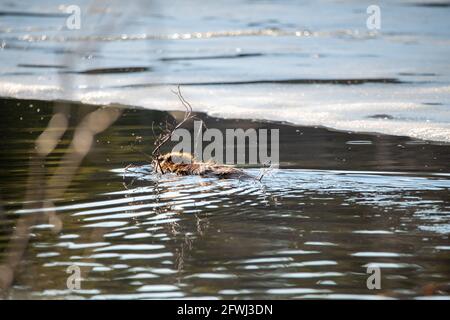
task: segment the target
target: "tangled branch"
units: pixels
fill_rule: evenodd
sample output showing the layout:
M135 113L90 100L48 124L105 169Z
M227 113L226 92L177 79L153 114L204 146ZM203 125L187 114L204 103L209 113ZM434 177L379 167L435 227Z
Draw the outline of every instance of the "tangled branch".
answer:
M176 90L171 90L178 98L185 109L185 113L183 119L176 126L172 125L166 121L165 126L162 130L162 132L156 139L154 143L155 147L151 155L152 158L157 167L160 172L164 173L161 166L160 162L161 152L161 148L170 141L175 131L186 123L186 122L195 118L192 114L192 107L190 103L184 98L181 92L180 86L178 85ZM152 128L153 131L153 125Z

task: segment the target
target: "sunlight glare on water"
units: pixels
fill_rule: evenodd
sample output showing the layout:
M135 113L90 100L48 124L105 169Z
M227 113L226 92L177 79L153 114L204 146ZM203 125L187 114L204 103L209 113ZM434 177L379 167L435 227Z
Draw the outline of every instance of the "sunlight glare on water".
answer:
M5 278L13 280L7 298L42 299L90 298L95 299L150 299L207 298L214 299L321 298L326 299L449 298L450 178L450 24L448 4L423 1L379 1L383 20L380 31L367 30L367 4L360 1L208 1L157 1L109 2L82 0L70 1L82 8L82 28L73 31L66 26L65 6L56 0L0 2L0 127L2 156L0 160L0 264L8 260L8 244L25 220L33 222L20 258L10 271L0 267L0 282ZM140 151L151 154L155 138L153 129L183 108L172 91L179 83L188 102L210 128L280 128L280 169L271 171L260 181L153 174L147 158ZM371 265L382 269L382 288L376 291L367 289L367 270ZM68 268L78 265L84 278L79 289L68 288ZM251 176L260 174L257 168L244 168ZM41 136L51 121L57 128ZM57 110L68 118L54 117ZM51 144L38 143L50 137Z
M63 277L64 267L74 264L90 270L88 280L83 283L83 290L73 291L71 295L98 299L117 298L245 297L258 298L350 298L371 299L380 297L371 294L365 287L366 275L365 268L369 265L382 267L386 283L383 294L393 297L408 297L420 295L420 284L435 276L448 277L448 272L438 267L436 261L448 261L448 250L438 245L448 240L450 220L448 216L450 181L444 177L408 176L367 172L348 172L313 170L278 170L261 182L244 180L224 180L173 176L155 177L148 165L143 167L111 170L118 179L123 179L128 188L95 195L92 200L61 206L55 210L70 216L70 229L57 239L34 242L31 249L36 258L31 264L40 269L41 282L56 281L50 276L57 274ZM70 292L47 289L34 295L46 297L66 296ZM102 241L85 242L92 229L102 233ZM408 290L397 290L397 284L407 282L416 284ZM421 229L435 228L425 236ZM258 170L248 170L252 174L258 175ZM422 216L427 211L433 215Z

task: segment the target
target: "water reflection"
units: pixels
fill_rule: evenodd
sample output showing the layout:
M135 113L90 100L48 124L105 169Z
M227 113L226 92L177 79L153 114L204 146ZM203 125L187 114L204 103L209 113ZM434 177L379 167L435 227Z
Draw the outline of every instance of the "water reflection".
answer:
M404 155L386 160L388 167L398 160L396 172L314 169L291 168L311 163L314 159L299 158L261 181L153 175L152 169L130 145L138 134L146 142L152 133L145 125L135 126L140 118L158 119L160 115L150 112L126 110L116 124L100 135L64 195L54 200L54 207L24 207L22 198L17 190L26 185L22 159L29 157L25 150L33 141L20 145L12 138L10 157L3 162L9 173L2 180L4 208L1 224L9 231L18 218L52 212L63 222L61 232L54 234L51 222L43 221L35 224L31 230L30 241L17 272L17 277L8 297L13 298L220 298L358 298L365 299L443 296L448 295L449 271L449 197L450 181L446 173L401 171ZM366 289L367 266L379 266L382 270L382 289L376 292ZM324 134L309 137L326 142L331 135L336 141L321 148L339 149L345 143L347 134L315 129ZM67 290L67 268L75 264L81 268L83 279L80 290ZM47 163L49 171L57 167L64 150L60 150ZM0 235L0 258L4 258L4 248L11 235L6 231ZM330 163L324 152L315 152L317 165L327 167ZM287 144L295 144L290 137L285 126L280 137ZM360 147L380 149L380 140L374 139L373 145L364 144ZM445 156L445 146L426 145ZM386 150L396 137L384 137L381 141L389 141L381 149ZM249 174L258 175L259 169L245 169ZM352 164L363 160L355 156ZM408 160L407 166L414 165L413 160ZM439 161L434 166L444 166Z
M448 241L447 235L436 233L421 234L422 221L413 211L431 210L445 220L439 222L448 224L445 212L448 202L444 197L450 187L450 182L444 178L409 177L406 181L401 175L383 175L372 173L353 173L299 170L279 170L275 177L264 182L264 187L255 182L171 176L155 177L147 165L132 170L116 169L112 170L118 179L134 180L133 187L100 195L109 199L63 206L58 209L69 214L71 228L56 241L34 243L31 250L38 260L33 262L45 279L51 275L60 274L63 281L65 267L74 264L90 269L89 276L83 283L83 290L72 292L65 290L44 290L35 294L47 297L74 296L100 299L109 298L253 297L340 298L361 298L420 296L420 285L437 278L443 280L448 279L448 270L443 268L448 260L445 250L436 245ZM378 265L383 271L383 291L374 295L365 286L365 267ZM105 229L103 239L97 242L87 242L83 240L91 230ZM442 200L428 200L429 190L435 196L442 193ZM46 226L38 226L41 231Z

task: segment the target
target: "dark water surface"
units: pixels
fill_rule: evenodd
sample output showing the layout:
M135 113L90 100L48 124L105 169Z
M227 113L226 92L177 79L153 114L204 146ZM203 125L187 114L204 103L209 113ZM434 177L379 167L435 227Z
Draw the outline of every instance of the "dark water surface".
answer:
M382 133L450 143L450 7L447 1L407 0L379 0L375 3L370 1L296 0L272 1L234 0L220 1L184 0L120 1L72 0L70 4L79 6L81 13L80 29L67 28L67 5L58 0L0 1L0 96L53 101L59 99L96 104L118 103L166 111L176 103L176 99L170 92L174 85L181 84L186 97L193 102L194 109L219 117L286 121L305 126L325 126L333 129ZM374 30L367 27L369 5L378 5L380 9L380 30Z
M34 181L34 192L52 189L51 178L59 166L69 173L71 166L63 157L73 136L73 128L85 114L99 107L66 103L72 111L71 126L57 147L36 170L32 160L34 141L47 125L55 103L26 100L2 99L0 192L3 208L0 219L0 262L6 257L6 250L13 226L26 216L38 216L16 275L16 279L7 297L12 298L358 298L366 299L381 298L449 297L448 288L450 280L450 214L449 145L399 137L338 132L321 128L292 126L287 124L237 120L220 120L199 114L210 128L280 128L280 169L270 172L261 182L192 177L156 176L140 150L150 153L153 140L151 122L164 122L168 115L164 112L117 107L123 112L113 125L95 137L92 149L82 162L65 193L41 202L24 203L28 180ZM67 289L67 268L72 265L80 266L84 277L79 291ZM367 266L381 267L381 290L369 290L366 286ZM246 168L249 173L257 175L260 169ZM55 220L60 228L55 233Z

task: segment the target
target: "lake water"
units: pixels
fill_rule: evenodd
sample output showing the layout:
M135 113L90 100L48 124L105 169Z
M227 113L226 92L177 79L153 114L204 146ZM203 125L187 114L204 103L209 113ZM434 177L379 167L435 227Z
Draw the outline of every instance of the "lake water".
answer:
M368 2L290 1L224 1L205 4L199 1L147 2L105 4L99 1L71 1L82 9L80 30L68 30L64 8L58 1L3 1L0 5L0 95L2 99L0 178L0 265L8 259L8 243L23 223L34 222L5 298L232 298L449 298L450 274L450 146L450 6L446 2L380 1L381 29L373 32L366 27ZM154 139L151 126L182 108L170 89L181 83L183 93L210 128L280 128L280 169L269 172L262 182L154 175L145 157L136 149L150 153ZM118 119L93 138L91 151L80 162L67 156L76 125L101 104ZM35 158L35 141L59 107L71 114L69 126L55 150L43 159ZM79 290L67 289L68 266L80 266L84 279ZM366 285L368 266L381 267L381 290L369 290ZM10 272L0 268L0 283ZM259 168L245 168L249 174L258 175Z
M59 98L92 103L119 103L163 110L179 108L167 84L182 84L186 95L197 110L224 117L251 118L286 121L304 125L323 125L337 129L387 133L450 142L450 7L447 3L420 1L378 1L381 12L381 30L368 30L366 25L368 1L305 1L300 4L296 1L219 1L206 5L201 1L137 1L132 5L118 1L108 4L97 1L71 1L81 8L81 29L67 30L65 8L59 1L5 1L0 4L1 64L0 95L53 100Z
M280 169L268 172L262 181L154 175L145 157L135 150L151 151L154 137L148 123L164 119L165 113L138 109L126 109L115 124L96 137L93 147L74 177L70 175L74 164L65 159L74 127L70 127L55 151L44 162L30 162L35 137L46 125L54 107L52 103L29 100L2 100L2 110L6 111L2 121L2 150L8 150L2 157L1 187L4 206L0 243L2 255L5 260L12 227L30 216L36 218L27 247L17 271L16 280L8 296L12 298L339 298L404 298L436 296L445 297L449 279L450 187L448 168L449 146L398 137L336 132L325 129L249 121L221 120L200 115L209 128L215 123L221 128L239 127L280 128ZM67 287L67 268L73 265L80 266L84 280L80 290L71 291ZM367 290L367 266L378 266L382 272L382 290ZM62 178L73 180L62 196L51 193L58 185L53 179L59 167ZM70 104L74 114L92 112L96 106ZM45 203L39 197L44 186L48 191ZM257 177L260 169L244 169ZM14 121L18 125L14 131L6 126ZM31 195L26 192L31 182Z

